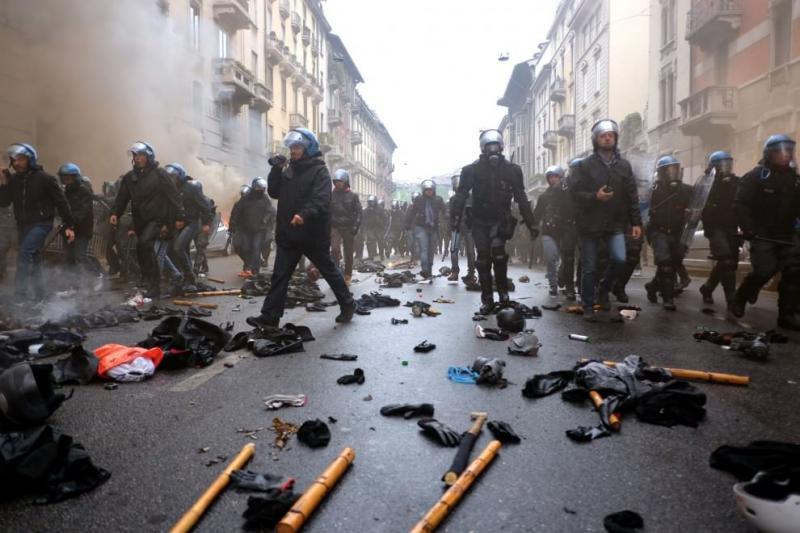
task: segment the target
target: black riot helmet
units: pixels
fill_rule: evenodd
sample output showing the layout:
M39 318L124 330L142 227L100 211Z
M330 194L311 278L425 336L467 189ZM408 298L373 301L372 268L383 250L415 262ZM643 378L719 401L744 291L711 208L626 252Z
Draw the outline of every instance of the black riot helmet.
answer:
M668 155L658 159L656 166L657 176L658 180L668 182L671 184L676 184L682 180L680 163L677 159Z
M711 153L708 159L707 173L710 173L711 169L715 169L718 176L730 176L733 172L733 156L727 151L718 150Z
M377 207L378 203L377 197L374 195L370 195L368 198L367 203L368 207Z
M515 333L521 332L525 327L525 319L519 309L510 307L506 307L497 312L496 318L497 326L502 330Z

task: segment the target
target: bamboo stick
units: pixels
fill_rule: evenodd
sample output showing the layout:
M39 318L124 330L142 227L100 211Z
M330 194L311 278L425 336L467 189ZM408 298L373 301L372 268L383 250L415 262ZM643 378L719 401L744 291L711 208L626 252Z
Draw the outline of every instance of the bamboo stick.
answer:
M217 283L224 284L225 282L226 281L217 278L207 277L206 276L206 280Z
M355 451L347 446L340 454L326 469L297 501L276 526L276 533L294 533L299 531L320 503L333 488L353 461L355 457Z
M241 289L224 289L226 290L207 291L194 293L193 296L198 297L223 296L230 295L237 295L241 294Z
M614 412L609 415L609 422L613 430L619 431L621 424L621 419L618 413ZM603 403L604 399L597 391L591 390L589 394L592 401L595 406L599 411Z
M678 378L691 380L734 385L745 386L749 385L750 377L746 375L739 375L678 368L670 368L664 367L664 369L670 372L674 377ZM610 367L616 367L617 362L611 361L603 361L604 364ZM581 359L581 362L587 362L587 359Z
M203 303L186 300L173 300L172 304L179 306L196 306L201 308L212 309L217 309L219 304L211 303Z
M225 469L194 504L171 529L169 533L185 533L191 530L197 523L207 509L216 498L225 488L229 482L231 472L241 469L252 457L255 451L255 445L252 443L247 443L239 453L229 464Z
M459 477L457 481L444 493L440 499L416 525L412 528L411 533L428 533L434 531L455 507L469 488L485 469L497 454L501 447L501 443L494 439Z

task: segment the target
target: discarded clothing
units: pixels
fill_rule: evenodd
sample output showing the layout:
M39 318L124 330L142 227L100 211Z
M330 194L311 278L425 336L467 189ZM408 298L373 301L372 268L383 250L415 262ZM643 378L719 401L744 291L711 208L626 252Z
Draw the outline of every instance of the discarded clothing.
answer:
M287 490L292 488L295 482L294 478L286 478L282 476L266 473L262 474L248 470L233 470L230 475L230 480L237 489L265 492L275 489Z
M406 302L405 307L409 307L412 309L412 313L415 317L419 317L423 315L432 316L437 316L441 313L429 304L425 302L421 301L414 301L412 302Z
M342 361L355 361L358 359L358 355L351 354L347 354L341 353L343 354L324 354L320 355L320 359L324 359Z
M520 443L521 441L520 437L515 433L510 424L502 421L488 421L487 426L494 438L502 443Z
M0 372L0 427L28 427L43 423L63 402L67 398L64 394L54 392L51 380L52 366L26 363L20 363Z
M300 427L297 432L297 437L299 441L312 448L323 447L327 446L331 438L331 433L327 425L319 419L305 421Z
M566 433L567 437L576 442L588 442L600 438L608 436L612 433L602 425L596 427L580 426L574 429L567 430Z
M29 494L37 497L36 503L55 503L91 490L102 484L109 479L110 473L94 465L85 449L71 437L61 433L47 424L25 432L0 433L0 500Z
M139 342L139 346L147 348L160 347L164 352L164 358L162 368L169 369L193 367L205 367L212 363L217 354L224 348L230 339L230 335L217 325L197 318L187 317L167 317L153 330L147 340Z
M81 345L73 348L70 356L61 359L53 363L52 378L53 383L61 385L72 383L83 385L87 385L97 373L99 361L95 355L86 351Z
M732 474L738 479L744 481L751 480L759 471L770 472L777 469L794 468L800 467L800 444L795 444L777 441L762 440L764 441L753 441L749 445L740 447L725 445L718 447L710 456L710 466L716 469L726 471Z
M634 531L644 527L644 522L640 515L633 511L626 510L608 515L604 518L603 524L608 533L637 533Z
M247 507L243 514L245 521L243 529L251 531L272 531L278 523L298 499L291 488L285 490L279 489L269 489L265 497L260 497L252 496L248 498Z
M286 406L297 406L297 407L305 405L307 398L305 394L292 395L278 394L274 394L263 398L266 408L274 410Z
M574 377L574 371L555 371L547 374L539 375L535 375L531 378L527 380L522 391L522 395L528 398L540 398L557 392L563 389L571 382Z
M239 332L234 335L231 338L228 342L224 347L223 350L227 352L231 352L240 350L246 347L249 341L250 336L249 332Z
M247 344L256 357L266 357L288 353L305 352L304 342L316 340L308 327L304 326L287 323L281 328L257 328L248 333L248 337Z
M476 384L500 385L502 388L508 383L503 377L503 372L506 364L505 361L495 358L490 358L479 356L474 362L472 366L472 371L477 373Z
M476 324L474 329L476 337L480 338L484 338L490 340L500 341L504 341L509 338L509 334L499 329L493 328L483 328L480 324Z
M406 419L419 416L422 417L433 417L434 413L434 405L426 402L421 404L393 404L384 406L380 410L381 415L389 417L396 416L401 416Z
M537 336L531 331L524 331L514 335L511 339L510 344L507 349L509 354L528 356L537 356L541 345Z
M161 320L162 319L169 316L178 316L183 314L183 312L180 308L163 305L152 305L148 308L141 311L141 319L147 321Z
M116 306L108 306L94 312L72 315L60 320L50 323L50 325L67 328L94 329L117 326L121 324L132 323L140 321L140 313L136 308L125 305L120 305Z
M287 294L285 308L289 309L301 305L318 301L323 300L324 296L316 282L311 280L307 274L296 270L290 279ZM247 296L265 296L269 291L271 284L271 274L258 274L248 279L244 282L241 290L241 294Z
M423 434L430 439L435 441L444 446L455 447L460 443L461 435L450 427L432 418L426 418L418 421L418 426L423 430Z
M337 383L341 385L357 384L360 385L365 382L365 376L363 370L357 367L352 374L344 375L337 379Z
M417 282L417 276L410 271L407 270L399 273L390 273L382 272L377 274L378 279L382 281L379 288L401 288L405 284L413 284Z
M360 314L369 314L369 312L377 308L386 307L395 307L400 306L400 301L377 292L372 292L368 294L362 294L360 298L356 302L356 312Z
M478 377L478 374L468 367L460 367L448 367L448 379L458 383L475 384Z
M693 334L696 341L708 341L721 346L727 346L733 351L737 351L742 353L746 356L758 359L764 359L769 355L770 343L787 343L789 338L772 330L765 332L754 332L744 331L721 333L711 330L704 329Z
M704 407L706 400L705 394L694 386L684 381L673 381L655 384L652 389L641 396L636 403L635 412L638 419L643 422L670 427L680 424L696 428L705 417L706 412Z
M0 369L7 368L17 363L60 354L68 352L77 347L79 347L87 337L77 330L48 323L36 329L19 329L0 332Z
M306 311L311 312L325 312L327 311L327 307L323 304L320 302L317 302L313 303L307 303L305 306Z
M414 351L420 353L427 353L435 349L437 345L427 342L429 341L425 340L420 343L414 347Z
M375 260L367 259L357 261L353 268L360 273L374 273L383 272L386 267L382 262Z
M132 347L116 344L107 344L96 349L95 354L99 360L97 373L99 377L121 381L141 381L152 375L163 359L163 350L158 347L147 349L140 347ZM150 365L143 361L134 362L138 359L150 360Z

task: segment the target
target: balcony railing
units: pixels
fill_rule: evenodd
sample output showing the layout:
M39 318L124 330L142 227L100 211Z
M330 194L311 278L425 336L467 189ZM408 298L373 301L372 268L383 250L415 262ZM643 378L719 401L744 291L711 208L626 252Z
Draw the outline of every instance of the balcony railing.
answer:
M686 39L691 43L706 48L712 48L724 41L733 37L740 26L743 12L743 0L693 0L691 8L687 14L687 24Z
M562 78L556 78L553 82L550 89L550 97L551 101L558 102L563 102L566 98L566 90L564 82Z
M220 84L219 89L220 96L231 100L238 105L249 102L255 95L255 82L253 74L243 65L237 61L231 58L223 58L214 60L214 67L216 78L216 82Z
M249 8L247 0L214 0L213 5L213 16L220 26L228 30L233 31L247 28L251 26L252 22L249 16Z
M556 149L558 142L558 135L556 131L548 130L543 133L543 137L542 144L545 148L550 149Z
M737 104L738 95L737 89L733 87L717 86L711 86L697 92L680 102L682 114L680 128L685 135L699 136L712 135L722 130L732 129L738 117Z
M283 44L275 32L271 32L267 39L265 39L265 51L267 59L274 64L278 64L283 58Z
M558 134L565 137L570 137L574 134L575 130L575 116L572 114L564 114L559 117L557 124L558 126Z
M300 14L294 11L291 14L291 27L294 33L299 33L302 28L302 20Z
M363 136L362 132L358 131L353 131L352 133L351 131L350 141L352 145L357 145L362 144L363 140Z
M328 122L329 126L334 127L341 125L343 121L341 113L339 110L331 109L328 115Z
M256 82L254 85L254 96L251 105L254 109L263 112L267 112L273 105L273 94L271 88L268 87L260 82Z
M290 127L291 129L300 128L306 128L308 123L306 118L302 114L296 113L292 113L289 115Z

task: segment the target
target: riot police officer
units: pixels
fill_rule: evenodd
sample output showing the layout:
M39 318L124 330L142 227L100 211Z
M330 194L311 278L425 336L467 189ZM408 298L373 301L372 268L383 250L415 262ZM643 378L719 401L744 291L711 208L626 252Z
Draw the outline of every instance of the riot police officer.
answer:
M430 279L432 275L432 265L434 260L436 240L438 236L439 219L444 210L444 202L442 198L436 195L436 185L433 180L427 179L420 184L422 194L415 198L406 215L405 229L413 234L420 257L420 275L425 279Z
M786 135L778 134L769 137L763 146L763 158L755 168L743 176L740 182L735 201L738 222L745 239L750 241L750 257L752 269L737 290L728 310L735 316L743 317L746 303L755 303L761 288L777 273L782 273L778 289L778 327L800 331L800 321L796 314L800 297L800 246L794 238L794 222L800 215L800 177L797 173L795 159L795 141Z
M511 214L511 204L512 198L517 204L524 222L533 238L538 235L532 210L524 189L524 182L521 167L506 160L502 153L504 146L502 135L498 130L485 130L479 137L481 154L478 160L466 166L462 170L457 191L453 201L453 211L451 215L451 230L456 231L460 228L460 219L470 194L472 194L471 229L477 253L476 264L481 291L481 305L479 313L484 314L490 313L494 307L492 269L500 303L509 301L507 267L509 257L506 251L506 241L513 236L517 221Z
M470 229L471 211L471 195L465 204L463 213L460 216L461 223L459 229L457 230L459 243L451 243L452 250L450 251L451 265L451 273L447 281L458 281L460 272L458 255L462 244L467 261L467 273L463 279L472 281L475 277L475 250L474 243ZM451 180L453 193L457 192L459 185L460 176L456 175ZM455 194L449 200L449 212L452 213L453 209Z
M252 180L249 192L242 198L237 210L236 231L238 235L239 245L243 250L245 265L244 271L238 275L244 278L249 278L260 273L262 250L268 228L267 223L267 215L269 211L267 193L267 180L262 177L257 177Z
M58 173L59 178L64 187L64 193L70 207L75 233L75 239L67 245L67 261L70 266L76 269L76 273L80 276L84 274L95 279L100 278L101 274L96 263L91 255L90 246L94 231L94 216L93 195L91 189L83 179L80 168L75 163L65 163L59 168Z
M334 174L332 181L334 186L331 199L331 242L333 259L341 268L342 260L342 247L344 251L344 277L347 284L351 284L353 266L354 250L354 238L360 228L362 216L362 208L358 197L350 188L350 175L345 169L337 169Z
M677 269L685 252L681 239L692 197L692 187L682 183L682 171L679 161L671 156L662 156L657 162L657 177L653 189L651 199L650 217L647 227L647 237L652 248L657 269L654 279L644 285L650 302L657 302L658 292L662 295L663 309L675 311L674 298L677 280Z
M386 212L379 207L377 197L373 195L368 197L366 209L363 210L362 221L363 226L368 258L373 259L378 255L382 261L384 258L384 236L386 229Z
M727 151L715 151L709 155L706 174L715 171L714 180L702 213L703 232L709 243L711 256L716 262L707 280L699 289L705 304L713 304L713 293L717 285L721 283L727 303L732 303L736 288L736 272L738 268L740 240L735 209L735 199L738 187L739 179L733 172L733 157Z
M388 235L388 246L386 252L388 257L393 253L399 256L402 255L404 247L401 243L405 216L400 201L394 199L391 203L391 208L389 212Z
M555 165L547 168L545 172L545 178L548 183L548 189L538 198L534 212L534 217L539 224L542 237L542 243L546 266L546 275L549 285L549 295L558 296L558 266L560 255L559 244L561 229L561 197L566 194L562 186L562 182L565 172L561 166Z

